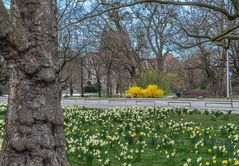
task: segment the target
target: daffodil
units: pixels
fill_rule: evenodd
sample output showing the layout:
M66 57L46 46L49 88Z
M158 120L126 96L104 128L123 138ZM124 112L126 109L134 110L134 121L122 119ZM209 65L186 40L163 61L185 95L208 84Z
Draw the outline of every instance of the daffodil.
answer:
M235 166L239 166L239 160L235 160L234 165Z
M222 163L223 164L227 165L228 164L228 160L223 160Z
M207 166L211 165L209 164L211 163L207 161L205 164Z

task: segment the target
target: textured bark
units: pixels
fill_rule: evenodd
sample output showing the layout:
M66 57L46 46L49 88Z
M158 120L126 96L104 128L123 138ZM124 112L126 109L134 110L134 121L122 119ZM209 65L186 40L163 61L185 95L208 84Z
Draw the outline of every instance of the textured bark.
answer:
M102 97L101 92L101 84L100 77L99 76L95 77L97 78L97 85L98 97Z
M160 72L164 71L163 70L164 64L164 58L162 54L164 53L160 52L161 53L157 54L156 58L157 64L155 65L157 65L156 69Z
M74 92L72 79L70 79L69 87L70 91L70 96L74 96L73 95Z
M84 76L83 63L83 58L80 58L80 83L81 97L84 97Z
M110 70L108 70L106 76L107 77L106 80L107 78L106 83L106 89L107 87L106 92L107 97L112 97L112 88L111 75Z
M56 4L56 0L13 0L11 11L11 25L13 30L4 35L0 34L1 43L0 48L1 53L5 49L4 57L6 57L9 76L9 91L8 112L6 118L5 134L0 159L0 166L67 166L68 164L66 157L64 133L63 127L64 119L63 114L60 109L60 88L57 64L57 37ZM0 11L0 16L4 15ZM2 27L0 23L0 28Z

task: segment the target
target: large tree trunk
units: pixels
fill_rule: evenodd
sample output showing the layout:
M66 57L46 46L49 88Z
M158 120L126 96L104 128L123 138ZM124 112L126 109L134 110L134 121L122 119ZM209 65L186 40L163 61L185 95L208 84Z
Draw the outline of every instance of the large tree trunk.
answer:
M11 12L12 21L8 23L13 30L4 35L0 33L1 43L5 43L5 48L0 43L0 51L5 50L4 55L7 61L10 85L9 89L8 112L6 116L6 122L4 138L0 159L0 166L67 166L68 164L66 157L64 133L63 127L64 119L60 106L61 93L60 88L57 64L57 37L56 0L13 0ZM1 6L0 11L0 17L3 16ZM0 23L0 29L2 26L0 21Z
M160 52L156 57L157 64L156 62L157 66L157 68L155 68L159 71L157 72L162 72L164 68L164 58L162 52Z

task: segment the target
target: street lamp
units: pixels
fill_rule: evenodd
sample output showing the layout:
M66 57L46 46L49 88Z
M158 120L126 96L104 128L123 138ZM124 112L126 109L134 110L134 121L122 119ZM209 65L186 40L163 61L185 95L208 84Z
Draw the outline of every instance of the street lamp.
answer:
M229 71L230 73L229 69L230 71L229 66L229 52L227 48L227 61L226 62L227 66L226 64L227 68L227 85L226 83L227 89L227 99L231 98L230 97L230 75Z
M227 60L226 65L227 63L226 67L227 65L227 86L226 84L227 88L227 99L230 99L231 101L231 108L233 108L232 93L232 87L231 83L232 71L230 68L229 61L229 50L230 40L228 40L228 47L226 51L227 56Z

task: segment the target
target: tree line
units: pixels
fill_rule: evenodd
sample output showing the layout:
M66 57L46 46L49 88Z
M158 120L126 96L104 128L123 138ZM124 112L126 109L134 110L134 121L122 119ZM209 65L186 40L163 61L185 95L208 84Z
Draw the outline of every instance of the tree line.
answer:
M147 74L150 70L154 70L160 73L165 72L172 76L169 80L161 76L161 80L165 81L168 85L167 89L194 89L206 91L208 96L225 96L226 90L226 55L228 50L230 57L230 65L233 72L232 82L236 92L238 80L238 21L237 12L235 8L236 4L229 1L193 1L189 3L165 1L155 1L152 4L147 1L94 1L86 5L87 11L84 11L84 3L80 6L69 5L68 8L64 5L64 11L70 11L66 18L62 17L62 20L68 20L59 25L63 27L61 33L62 39L65 43L63 50L65 53L74 51L73 55L67 55L78 59L81 70L75 69L71 66L71 71L63 76L65 81L64 88L70 90L73 82L75 91L82 92L81 96L83 96L84 89L82 84L86 85L86 82L90 80L95 86L101 97L103 88L104 95L110 97L117 93L121 97L130 85L137 83L141 73ZM173 52L175 58L178 62L174 61L169 70L165 69L165 59L169 52ZM87 13L77 18L73 17L69 24L69 19L75 10L78 14L80 10ZM66 1L70 4L75 4L75 1ZM160 74L156 74L155 77L160 77ZM67 81L67 77L72 78ZM179 84L174 84L175 80Z

